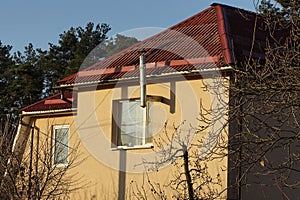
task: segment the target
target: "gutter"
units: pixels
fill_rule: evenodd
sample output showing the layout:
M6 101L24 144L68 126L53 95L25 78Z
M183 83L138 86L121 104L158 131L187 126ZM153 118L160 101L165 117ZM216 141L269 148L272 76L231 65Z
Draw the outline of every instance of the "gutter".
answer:
M201 75L201 73L209 73L219 71L232 70L234 69L232 65L227 65L229 66L221 67L217 67L213 68L196 70L182 71L173 72L160 74L158 75L147 75L146 78L163 78L167 76L174 75L182 75L193 74L193 75L197 73ZM86 86L92 86L100 84L113 84L119 81L130 81L135 80L139 78L137 75L136 77L122 78L113 79L107 80L101 80L86 82L78 83L66 84L62 84L56 87L55 88L55 89L59 89L75 87Z
M76 112L77 110L77 108L69 108L67 109L52 110L38 111L21 111L23 112L19 115L22 117L23 116L40 115L55 114L63 114L67 112Z

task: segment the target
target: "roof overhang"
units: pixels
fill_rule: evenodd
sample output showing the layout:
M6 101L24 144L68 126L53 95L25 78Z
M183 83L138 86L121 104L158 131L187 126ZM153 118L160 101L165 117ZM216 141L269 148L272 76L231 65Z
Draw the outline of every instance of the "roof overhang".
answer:
M157 79L175 76L178 75L187 76L185 75L194 76L205 75L216 72L221 72L230 71L234 69L234 67L230 65L228 65L228 66L203 69L198 69L185 71L181 71L171 72L159 74L154 74L146 75L147 80L148 79ZM105 80L101 80L86 82L81 82L69 84L62 84L54 88L57 89L69 89L75 87L81 87L94 86L104 84L114 84L117 82L129 82L134 81L139 79L139 76L136 76L132 77L125 77L113 79Z
M62 109L52 110L34 111L21 111L23 112L19 115L22 116L39 116L56 115L64 115L69 113L70 114L75 114L77 112L77 108L70 108L66 109Z

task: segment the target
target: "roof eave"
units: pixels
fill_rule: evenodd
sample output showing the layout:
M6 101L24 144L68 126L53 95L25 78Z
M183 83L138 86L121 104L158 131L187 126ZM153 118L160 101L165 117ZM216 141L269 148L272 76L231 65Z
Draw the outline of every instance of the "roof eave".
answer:
M22 116L43 116L51 114L51 115L56 114L62 114L71 113L75 113L77 112L77 108L66 108L68 109L63 109L49 110L33 111L21 111L23 112L19 115Z
M147 75L146 78L160 78L172 75L190 75L188 74L194 75L204 73L209 73L219 71L225 71L232 70L234 69L233 65L229 65L222 67L218 67L206 69L194 70L185 71L181 71L166 73L155 75ZM92 86L100 84L113 84L119 81L129 81L136 80L140 77L130 77L126 78L121 78L105 80L101 80L86 82L77 83L65 84L60 84L62 85L55 87L58 89L70 88L75 87L79 87L83 86L84 87L88 86Z

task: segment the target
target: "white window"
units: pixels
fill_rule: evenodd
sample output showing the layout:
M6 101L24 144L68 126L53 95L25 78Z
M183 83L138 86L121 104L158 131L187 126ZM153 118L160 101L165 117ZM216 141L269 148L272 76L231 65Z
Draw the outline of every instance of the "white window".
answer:
M115 143L118 147L122 146L123 147L138 147L144 146L152 142L152 138L150 134L149 123L149 107L150 103L148 102L146 107L140 107L140 101L136 100L124 100L122 101L118 101L115 106L117 106L116 113L115 118L116 116L115 123L116 123L115 132L116 136L114 137L116 141Z
M68 164L68 155L69 151L68 147L69 143L69 125L55 125L57 126L53 126L53 163L55 166L66 165Z

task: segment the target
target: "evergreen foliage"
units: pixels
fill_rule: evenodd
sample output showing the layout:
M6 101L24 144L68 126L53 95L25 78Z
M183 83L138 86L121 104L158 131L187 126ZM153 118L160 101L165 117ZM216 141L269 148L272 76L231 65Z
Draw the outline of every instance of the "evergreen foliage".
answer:
M17 113L17 109L24 107L50 95L53 93L53 86L55 86L58 80L77 72L80 68L88 67L96 62L101 58L109 56L137 42L136 38L127 37L122 35L117 35L113 38L107 38L107 34L111 29L109 25L104 23L95 25L90 22L84 28L80 27L75 28L73 27L59 35L59 39L57 44L49 43L49 49L44 51L38 48L34 48L33 44L29 43L25 48L23 53L19 51L12 53L12 45L3 45L0 39L0 118L10 113ZM88 56L91 52L97 55L93 56ZM81 66L83 62L86 66ZM85 60L87 56L89 60Z

